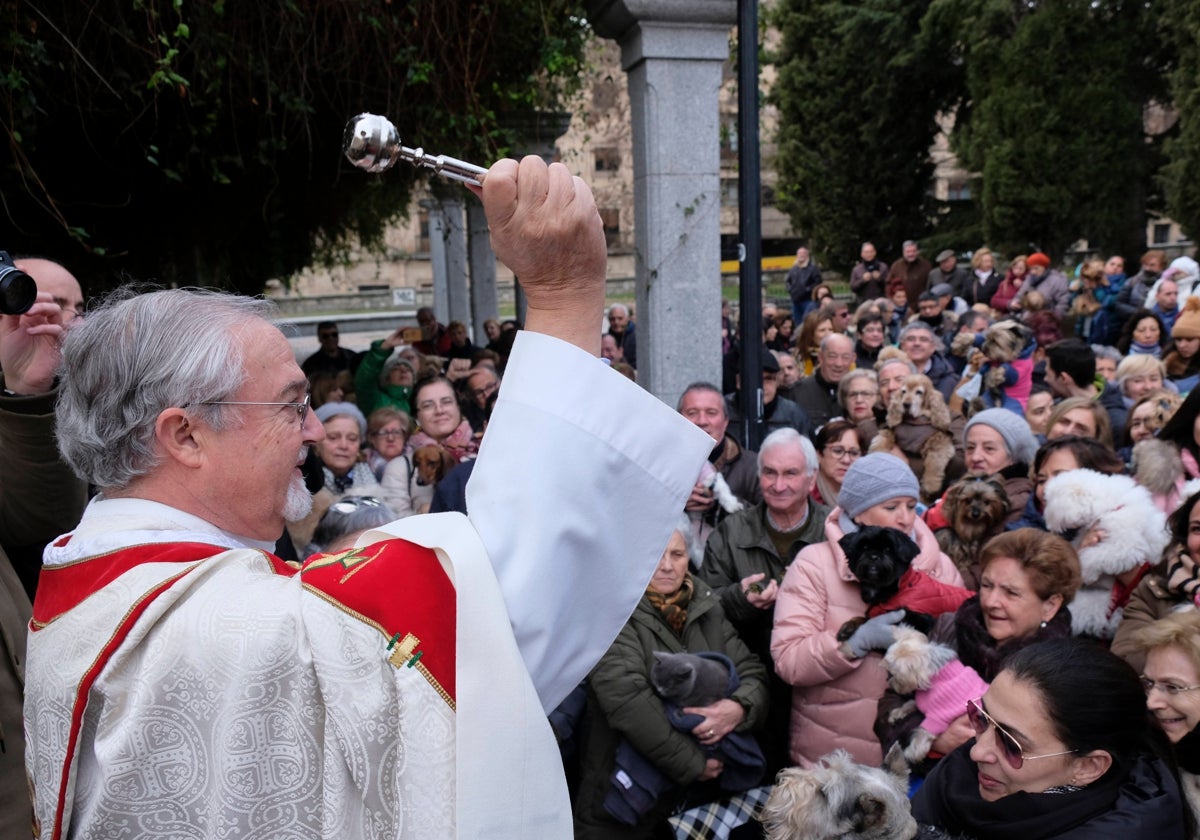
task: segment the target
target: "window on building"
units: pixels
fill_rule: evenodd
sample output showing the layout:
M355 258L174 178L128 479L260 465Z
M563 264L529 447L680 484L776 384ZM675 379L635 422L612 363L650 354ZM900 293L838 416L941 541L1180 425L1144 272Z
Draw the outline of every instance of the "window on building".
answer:
M602 147L594 150L594 171L598 173L602 172L615 173L619 171L620 167L620 153L618 149L614 147Z
M723 161L729 161L736 160L738 153L738 136L736 122L732 120L722 124L720 131L720 156Z
M948 182L947 189L947 200L952 201L967 201L971 199L970 182L965 180L953 179Z
M721 205L729 207L735 207L739 205L738 186L738 179L734 178L722 178L720 181L721 201Z
M613 109L617 104L619 91L614 79L606 78L594 83L592 89L592 106L595 111L605 111Z
M1152 234L1152 244L1157 245L1164 245L1170 242L1171 225L1168 223L1157 223L1153 225Z
M423 210L419 212L418 221L418 250L422 252L429 252L431 247L429 233L429 217L427 211Z

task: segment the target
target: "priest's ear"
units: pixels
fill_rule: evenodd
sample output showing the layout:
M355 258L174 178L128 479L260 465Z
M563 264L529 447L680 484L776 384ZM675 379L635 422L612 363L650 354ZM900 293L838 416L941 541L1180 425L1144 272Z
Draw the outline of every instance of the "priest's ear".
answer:
M203 462L204 435L201 430L207 428L193 419L185 408L171 407L160 412L155 422L155 440L156 446L164 456L186 467L193 468L199 467Z

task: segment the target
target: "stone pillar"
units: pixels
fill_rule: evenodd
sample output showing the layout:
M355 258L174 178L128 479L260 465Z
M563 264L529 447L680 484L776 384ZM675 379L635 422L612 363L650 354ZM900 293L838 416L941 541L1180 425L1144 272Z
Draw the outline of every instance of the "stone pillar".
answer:
M483 324L486 319L498 317L498 300L496 284L496 261L490 242L487 219L480 201L470 199L467 204L468 254L470 273L470 298L472 317L473 343L481 347L486 345L487 339Z
M421 200L421 206L427 211L430 248L430 255L433 291L433 307L437 323L446 324L450 319L446 241L446 234L443 215L442 204L436 200Z
M628 81L632 117L637 301L638 383L672 406L688 383L699 380L721 383L719 115L718 98L723 63L729 56L729 34L736 21L736 0L589 0L586 11L598 35L618 40Z
M447 282L448 314L449 321L459 321L469 326L471 320L470 299L468 289L466 232L464 225L464 209L462 199L456 196L448 196L439 199L442 211L442 223L444 232Z

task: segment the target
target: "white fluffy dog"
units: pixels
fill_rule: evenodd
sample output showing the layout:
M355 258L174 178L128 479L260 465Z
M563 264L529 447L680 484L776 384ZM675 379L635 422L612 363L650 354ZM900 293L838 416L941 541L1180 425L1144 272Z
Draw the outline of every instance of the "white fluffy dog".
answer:
M818 765L810 769L788 768L781 771L760 816L767 840L824 840L860 838L866 840L889 838L908 840L916 835L917 825L911 814L907 794L909 770L898 747L894 746L885 757L883 767L877 768L856 764L846 751L838 750L822 758Z
M1154 504L1149 492L1128 476L1104 474L1081 468L1054 476L1045 486L1045 520L1049 529L1068 538L1079 553L1083 585L1070 606L1073 633L1111 640L1122 617L1123 609L1109 609L1113 586L1117 576L1136 569L1144 563L1157 564L1169 540L1165 516Z

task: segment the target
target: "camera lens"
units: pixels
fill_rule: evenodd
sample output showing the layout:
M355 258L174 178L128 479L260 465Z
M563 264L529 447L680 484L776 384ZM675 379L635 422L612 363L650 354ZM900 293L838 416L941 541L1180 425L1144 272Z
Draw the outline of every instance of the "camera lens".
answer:
M24 313L32 307L37 295L37 288L33 279L28 275L11 264L11 260L0 260L0 313L8 315L19 315Z

